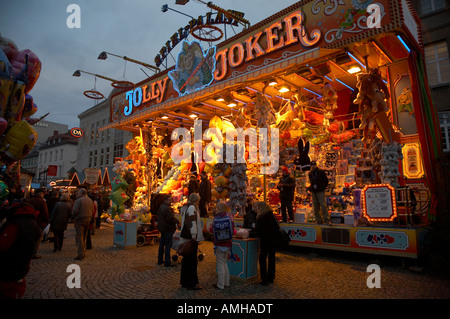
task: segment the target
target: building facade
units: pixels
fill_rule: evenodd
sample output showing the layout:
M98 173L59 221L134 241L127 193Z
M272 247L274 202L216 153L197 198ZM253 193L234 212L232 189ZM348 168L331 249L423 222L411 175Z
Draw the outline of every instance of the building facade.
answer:
M52 181L64 179L68 179L68 171L75 165L77 157L77 147L78 143L77 139L67 132L61 133L54 131L53 135L48 138L39 148L38 160L37 161L37 171L35 176L35 180L42 185L46 185Z
M132 133L123 130L111 129L100 130L101 127L105 126L109 123L110 109L110 97L108 98L89 109L78 115L80 122L80 127L84 132L83 136L78 141L78 155L75 167L78 172L82 172L86 168L97 168L102 169L108 166L111 167L114 163L114 158L124 158L129 154L124 145L132 139ZM110 96L116 92L117 89L112 89Z
M446 0L412 0L413 4L422 24L423 39L424 45L426 68L433 99L437 109L441 128L441 138L444 152L450 152L450 102L448 98L450 94L450 61L449 57L450 47L450 1Z

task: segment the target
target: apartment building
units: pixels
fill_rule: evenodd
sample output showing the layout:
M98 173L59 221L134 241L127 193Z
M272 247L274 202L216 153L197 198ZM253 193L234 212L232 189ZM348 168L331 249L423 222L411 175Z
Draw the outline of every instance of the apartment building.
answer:
M450 102L448 98L450 94L450 62L449 58L450 46L450 1L442 0L411 0L422 23L423 40L424 44L426 68L433 99L437 109L440 123L442 144L444 152L450 152Z
M35 180L42 185L46 185L52 181L64 179L68 179L68 171L75 165L77 158L77 150L78 142L77 138L72 136L69 132L59 133L58 131L54 131L53 135L47 138L46 142L41 144L38 150L37 169L35 177Z
M113 89L108 98L80 114L77 116L80 120L80 127L84 132L83 136L78 139L78 152L77 161L75 167L78 172L83 172L85 168L96 168L103 169L107 166L111 168L114 163L114 158L118 157L121 158L128 156L128 152L124 146L132 139L132 133L127 131L112 129L108 129L100 131L99 129L109 123L110 107L110 96L118 91Z

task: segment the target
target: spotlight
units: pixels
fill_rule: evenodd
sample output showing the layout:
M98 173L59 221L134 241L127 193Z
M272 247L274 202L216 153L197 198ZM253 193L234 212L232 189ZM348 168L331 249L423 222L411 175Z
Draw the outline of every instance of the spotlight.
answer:
M268 83L269 86L276 86L278 83L276 79L274 78L270 78L267 83Z
M361 68L358 66L354 66L350 67L347 71L348 73L353 74L361 72Z
M285 93L290 91L291 90L289 86L290 85L285 84L281 85L278 89L279 93Z

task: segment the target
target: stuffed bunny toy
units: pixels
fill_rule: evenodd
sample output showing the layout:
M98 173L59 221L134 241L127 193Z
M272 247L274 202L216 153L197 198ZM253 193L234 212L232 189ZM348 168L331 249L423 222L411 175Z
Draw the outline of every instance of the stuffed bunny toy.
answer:
M310 146L310 142L308 141L304 144L303 140L301 137L298 142L298 149L299 153L298 157L294 160L294 164L296 165L296 169L304 172L305 171L309 171L310 169L310 163L311 161L308 154L309 152Z

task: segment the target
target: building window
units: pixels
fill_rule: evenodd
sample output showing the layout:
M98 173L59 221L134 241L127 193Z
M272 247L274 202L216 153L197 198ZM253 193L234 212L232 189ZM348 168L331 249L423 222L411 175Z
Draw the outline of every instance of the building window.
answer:
M445 0L421 0L421 10L423 15L424 15L440 10L445 8Z
M91 151L90 151L89 156L89 163L88 167L91 168L92 166L93 157L92 159L93 156L93 152Z
M110 148L108 147L106 148L105 159L105 165L109 165L109 156Z
M120 130L115 130L114 133L114 142L113 157L123 157L123 143L124 131Z
M440 112L439 115L439 119L441 131L441 138L443 150L445 152L450 152L450 112Z
M442 41L425 46L425 56L427 72L428 79L431 86L436 85L442 84L450 82L450 65L448 52L447 45L447 41Z
M94 160L93 164L93 167L97 167L97 150L94 151L93 162Z
M100 152L100 164L101 168L103 166L104 158L104 149L102 148Z
M61 149L60 152L60 160L63 160L63 149Z

